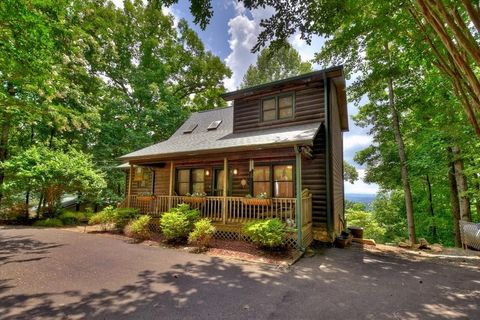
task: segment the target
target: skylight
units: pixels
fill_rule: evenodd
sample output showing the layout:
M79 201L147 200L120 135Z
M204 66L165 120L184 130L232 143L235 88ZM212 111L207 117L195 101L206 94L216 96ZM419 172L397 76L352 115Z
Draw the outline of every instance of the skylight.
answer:
M208 127L207 130L216 130L220 124L221 124L222 120L215 120L217 121L213 121Z
M191 124L188 128L183 131L184 134L188 134L193 132L198 125L196 124Z

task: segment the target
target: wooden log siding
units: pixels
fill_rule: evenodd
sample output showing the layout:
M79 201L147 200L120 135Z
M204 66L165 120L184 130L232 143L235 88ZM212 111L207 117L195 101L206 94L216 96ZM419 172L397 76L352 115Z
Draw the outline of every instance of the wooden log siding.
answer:
M324 92L322 82L318 82L305 89L293 91L282 91L281 95L290 93L294 94L295 99L294 114L294 118L281 120L265 122L261 122L261 102L263 97L238 99L234 101L234 132L244 132L258 129L263 127L268 128L281 127L316 122L320 122L324 120ZM274 91L271 95L276 95Z
M325 127L322 125L314 141L314 145L312 149L313 157L312 159L303 159L302 164L302 176L303 188L308 188L312 195L312 218L314 227L325 227L327 219L326 214L326 175L325 152Z
M331 106L330 136L331 146L331 164L332 194L333 227L338 234L344 229L344 192L343 169L343 145L342 132L340 126L339 110L337 100L335 85L332 82L332 87L330 96Z

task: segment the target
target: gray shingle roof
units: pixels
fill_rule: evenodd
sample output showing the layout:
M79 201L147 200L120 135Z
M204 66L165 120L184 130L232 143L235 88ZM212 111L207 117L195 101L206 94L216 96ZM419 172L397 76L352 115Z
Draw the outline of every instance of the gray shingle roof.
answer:
M213 152L218 151L233 151L237 149L255 148L271 146L283 146L297 144L313 144L313 140L321 124L322 123L313 123L276 128L265 129L242 133L233 133L233 107L229 107L194 113L168 140L153 145L125 155L119 158L125 161L137 158L168 157L183 154L187 155ZM208 126L215 120L223 120L216 130L207 130ZM192 133L184 134L183 132L194 124L198 124Z

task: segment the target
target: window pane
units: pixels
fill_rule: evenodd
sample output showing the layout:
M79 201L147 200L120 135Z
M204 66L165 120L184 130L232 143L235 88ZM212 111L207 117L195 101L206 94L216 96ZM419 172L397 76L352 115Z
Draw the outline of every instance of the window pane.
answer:
M292 198L294 197L293 186L293 181L288 181L290 182L275 182L274 186L275 190L275 197L286 198Z
M254 182L253 185L253 195L254 197L260 194L266 192L268 197L272 196L271 195L270 190L271 190L270 186L270 182Z
M293 170L293 166L291 165L278 165L274 166L274 180L279 181L292 181L293 179L292 180L293 175L292 174Z
M253 180L256 181L270 181L270 167L266 166L260 166L254 168L254 173Z
M192 171L192 181L195 182L203 182L204 180L204 169L195 169L193 170Z
M192 190L193 192L202 193L204 192L204 183L202 182L196 182L198 183L193 183L192 188Z
M178 170L178 178L177 176L178 182L189 182L189 176L190 170L186 169L182 169L184 170Z
M272 111L264 111L263 116L263 121L271 121L276 119L276 111L274 110L270 110Z
M285 96L287 97L283 97L279 98L279 117L280 119L289 118L293 116L293 97L291 96Z
M275 98L271 98L273 99L263 100L263 110L275 110Z
M188 182L186 183L179 183L178 186L178 194L181 195L181 196L186 194L189 193L189 184Z

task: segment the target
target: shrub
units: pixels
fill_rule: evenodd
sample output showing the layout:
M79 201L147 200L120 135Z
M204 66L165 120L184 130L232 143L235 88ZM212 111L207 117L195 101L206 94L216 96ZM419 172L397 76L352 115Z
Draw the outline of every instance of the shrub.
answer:
M176 208L172 208L169 212L165 212L162 216L160 220L160 227L163 233L167 240L182 240L188 237L189 233L193 230L194 224L199 218L200 214L198 210L190 209L189 204L181 204Z
M286 229L285 224L280 220L276 218L272 219L257 221L253 221L245 225L244 229L244 233L255 243L262 246L271 248L276 247L283 246L286 235Z
M216 230L209 219L202 219L194 223L194 229L189 235L188 239L190 243L196 243L200 247L207 247Z
M62 221L60 219L54 218L47 218L47 219L35 221L34 226L45 227L62 227L63 225Z
M83 212L63 211L58 217L62 222L65 225L75 225L79 224L88 219L90 215L88 213L84 212Z
M114 210L114 214L113 223L114 223L116 228L122 230L130 221L139 217L139 212L137 209L131 208L118 208Z
M124 231L125 235L126 235L135 239L139 240L143 240L148 239L150 235L149 226L151 219L151 217L147 215L143 215L133 220L125 227Z
M94 225L98 224L102 225L102 230L106 230L108 225L114 223L115 221L115 212L116 210L111 206L107 206L105 209L100 212L93 215L89 218L89 223L90 225Z
M364 228L364 238L373 239L376 241L381 242L386 230L380 225L371 212L352 209L347 209L346 212L347 227L353 226L362 227Z

